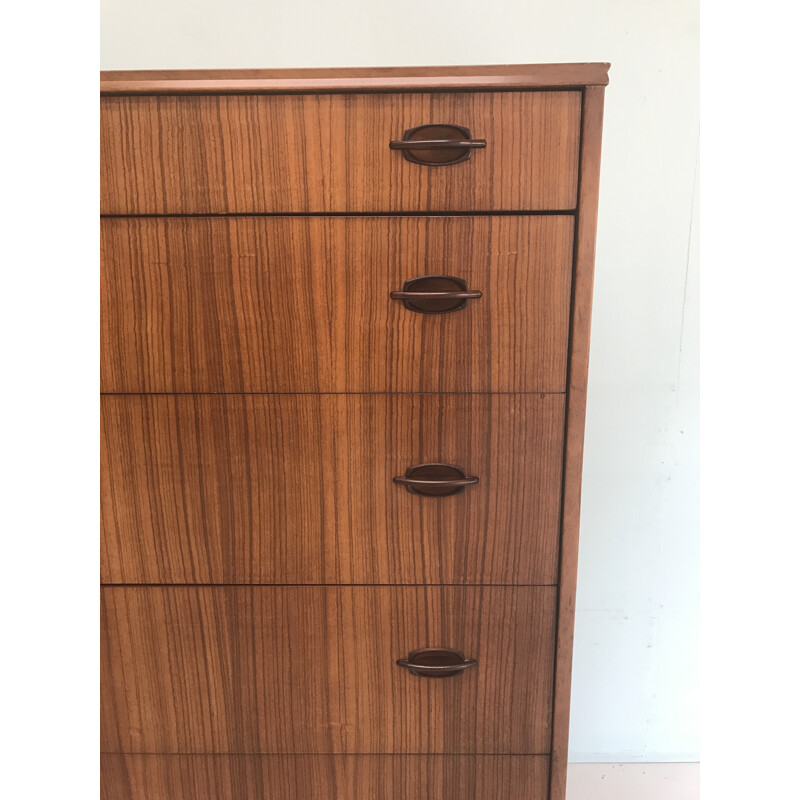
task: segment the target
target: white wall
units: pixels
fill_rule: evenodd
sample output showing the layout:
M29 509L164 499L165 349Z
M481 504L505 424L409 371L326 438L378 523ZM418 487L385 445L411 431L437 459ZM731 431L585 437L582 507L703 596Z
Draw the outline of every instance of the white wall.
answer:
M570 755L574 761L693 760L698 756L696 672L698 594L698 389L696 227L693 223L698 127L698 0L390 0L342 0L327 3L289 0L102 0L101 67L107 69L414 65L612 61L611 80L607 93L586 447Z

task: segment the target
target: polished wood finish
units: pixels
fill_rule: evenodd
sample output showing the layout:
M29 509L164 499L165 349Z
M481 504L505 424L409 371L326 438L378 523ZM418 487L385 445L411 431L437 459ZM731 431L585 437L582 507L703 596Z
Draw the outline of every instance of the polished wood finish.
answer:
M107 800L321 800L490 800L498 797L565 800L580 495L603 98L608 64L379 69L116 72L101 74L102 397L102 799ZM488 142L459 164L421 167L388 146L408 129L427 124L465 126L464 137ZM464 279L432 285L471 292L463 310L439 316L415 313L388 295L426 273ZM451 464L480 480L452 498L419 498L391 479L430 461ZM457 649L478 665L447 679L418 678L394 662L428 647Z
M427 212L574 209L576 201L581 93L577 91L526 91L386 94L161 96L102 97L101 104L101 213L130 214ZM389 141L400 138L406 129L431 122L461 125L489 144L464 163L449 167L423 167L405 160L400 152L389 150Z
M432 391L564 392L566 376L573 228L571 216L516 216L512 217L388 217L102 219L101 381L105 392L395 392ZM459 311L438 315L414 313L388 296L408 279L428 274L446 274L461 278L484 295Z
M542 754L550 751L555 630L555 588L548 587L106 587L102 589L101 748L107 752L186 753ZM418 678L394 663L418 647L451 646L478 660L478 666L450 679Z
M557 582L561 462L563 447L563 395L289 395L103 396L101 468L102 579L113 583L386 583L553 584ZM480 481L455 497L418 497L391 481L412 465L443 461L463 466Z
M564 63L560 64L372 68L305 69L280 69L106 71L101 73L100 85L101 93L125 94L238 93L303 93L388 91L496 89L525 89L608 84L608 63Z
M299 800L497 800L501 798L524 798L528 800L546 800L548 785L548 756L347 755L331 756L309 755L169 755L103 754L101 758L101 800Z
M604 89L600 87L588 87L584 95L580 196L576 242L576 251L571 323L571 340L567 408L558 612L558 636L554 693L553 741L551 768L551 800L564 800L566 793L570 697L580 515L580 504L587 389L597 214L598 208Z

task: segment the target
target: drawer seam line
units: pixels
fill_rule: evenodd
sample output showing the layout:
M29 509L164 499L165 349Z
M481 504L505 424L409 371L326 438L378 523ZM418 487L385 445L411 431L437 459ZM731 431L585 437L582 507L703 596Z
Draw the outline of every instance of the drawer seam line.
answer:
M577 216L577 209L554 209L552 210L533 210L471 211L439 211L417 212L402 211L396 212L228 212L138 213L100 213L100 219L119 219L210 218L214 219L235 218L318 218L323 217L346 218L392 218L415 217L482 217L513 216L517 217L536 216Z

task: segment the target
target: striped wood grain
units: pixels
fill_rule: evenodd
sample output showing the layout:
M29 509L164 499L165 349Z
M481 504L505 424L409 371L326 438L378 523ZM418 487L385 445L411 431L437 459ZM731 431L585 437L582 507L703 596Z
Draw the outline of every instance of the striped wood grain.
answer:
M279 800L496 800L500 798L523 798L527 800L546 800L548 761L547 756L347 755L176 755L102 754L101 759L101 800Z
M103 387L107 392L328 391L568 392L559 587L108 587L103 590L103 748L139 752L103 755L102 800L197 800L253 797L483 800L496 796L564 799L583 434L603 89L590 86L579 92L436 92L437 69L290 73L180 73L106 76L119 90L160 92L199 91L197 96L106 97L101 101L103 214L404 213L577 210L574 301L569 318L569 268L555 276L538 272L552 251L514 242L509 223L463 218L475 226L468 246L464 227L438 232L436 219L389 221L400 233L386 246L379 235L362 232L363 248L328 220L295 220L285 232L250 220L162 220L103 220L104 262L116 271L103 287ZM424 526L425 558L397 554L397 539L360 550L358 566L336 549L345 518L351 549L371 540L356 532L367 492L345 500L337 493L356 476L340 469L332 486L312 498L298 475L283 476L283 495L258 488L281 471L272 448L284 453L338 440L322 427L363 432L365 408L324 413L322 396L309 402L290 425L274 408L261 417L257 397L105 398L108 475L104 475L104 575L234 579L273 575L303 560L322 576L414 574L414 580L443 581L448 572L481 582L526 580L550 560L547 536L524 537L514 526L525 490L507 507L473 495L462 522L469 527L488 501L488 520L511 527L477 529L476 550L462 553L455 525L412 512L412 525ZM430 319L395 319L370 293L377 277L404 278L405 252L428 264L485 262L489 303L445 329ZM411 165L386 147L406 127L426 121L464 123L490 144L463 164L439 170ZM479 89L539 81L605 84L607 65L541 65L534 67L463 68L441 75L441 87ZM381 671L421 640L471 649L481 667L452 681L428 681ZM378 87L435 89L425 94L263 96L211 96L205 91L348 91ZM303 508L322 534L315 552L279 531L281 520L293 519L292 502ZM504 468L532 465L517 449L500 468L493 453L486 463L494 487ZM410 446L448 445L451 429L426 425L427 434ZM380 340L369 364L359 354L372 346L376 330L401 332ZM546 509L527 505L523 522L544 519ZM269 276L252 264L269 254ZM336 293L342 283L351 290L351 306ZM473 420L480 416L472 405L458 408ZM258 541L257 559L241 550ZM461 452L478 453L480 436ZM251 438L270 452L248 451ZM545 753L552 755L477 755L481 753ZM350 240L347 265L337 256ZM521 274L528 283L516 304ZM419 119L439 112L461 117ZM292 276L300 275L299 306ZM507 427L518 438L520 419Z
M103 392L394 392L436 391L561 392L565 389L572 251L573 219L568 216L520 217L458 217L106 219L101 222L101 375ZM484 295L459 311L440 315L414 313L388 296L408 279L431 273L460 277Z
M563 395L472 395L293 395L103 396L101 458L102 579L112 583L556 583L563 440ZM437 461L455 464L481 480L455 497L417 497L391 481L412 465Z
M549 751L555 627L555 589L551 587L106 587L102 588L101 749L107 752L184 753L542 754ZM450 679L417 678L394 663L412 650L426 647L452 647L479 661L477 667Z
M581 95L578 91L445 93L302 95L135 96L101 98L101 213L110 214L289 213L521 210L573 210L576 200ZM487 146L459 165L432 167L413 164L388 146L407 129L427 123L445 123L468 127L474 137L487 139Z

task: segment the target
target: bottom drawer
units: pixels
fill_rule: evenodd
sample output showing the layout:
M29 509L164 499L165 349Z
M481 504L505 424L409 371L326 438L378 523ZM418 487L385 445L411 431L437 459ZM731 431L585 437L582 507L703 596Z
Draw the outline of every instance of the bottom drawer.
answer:
M555 625L555 587L222 586L116 587L102 589L101 750L118 753L181 753L544 754L550 751ZM452 648L477 661L477 666L446 678L418 677L395 663L420 648Z
M129 755L107 754L101 757L101 800L273 800L496 800L500 798L525 798L529 800L546 800L549 760L547 756L391 756L255 755L235 756L213 755Z

